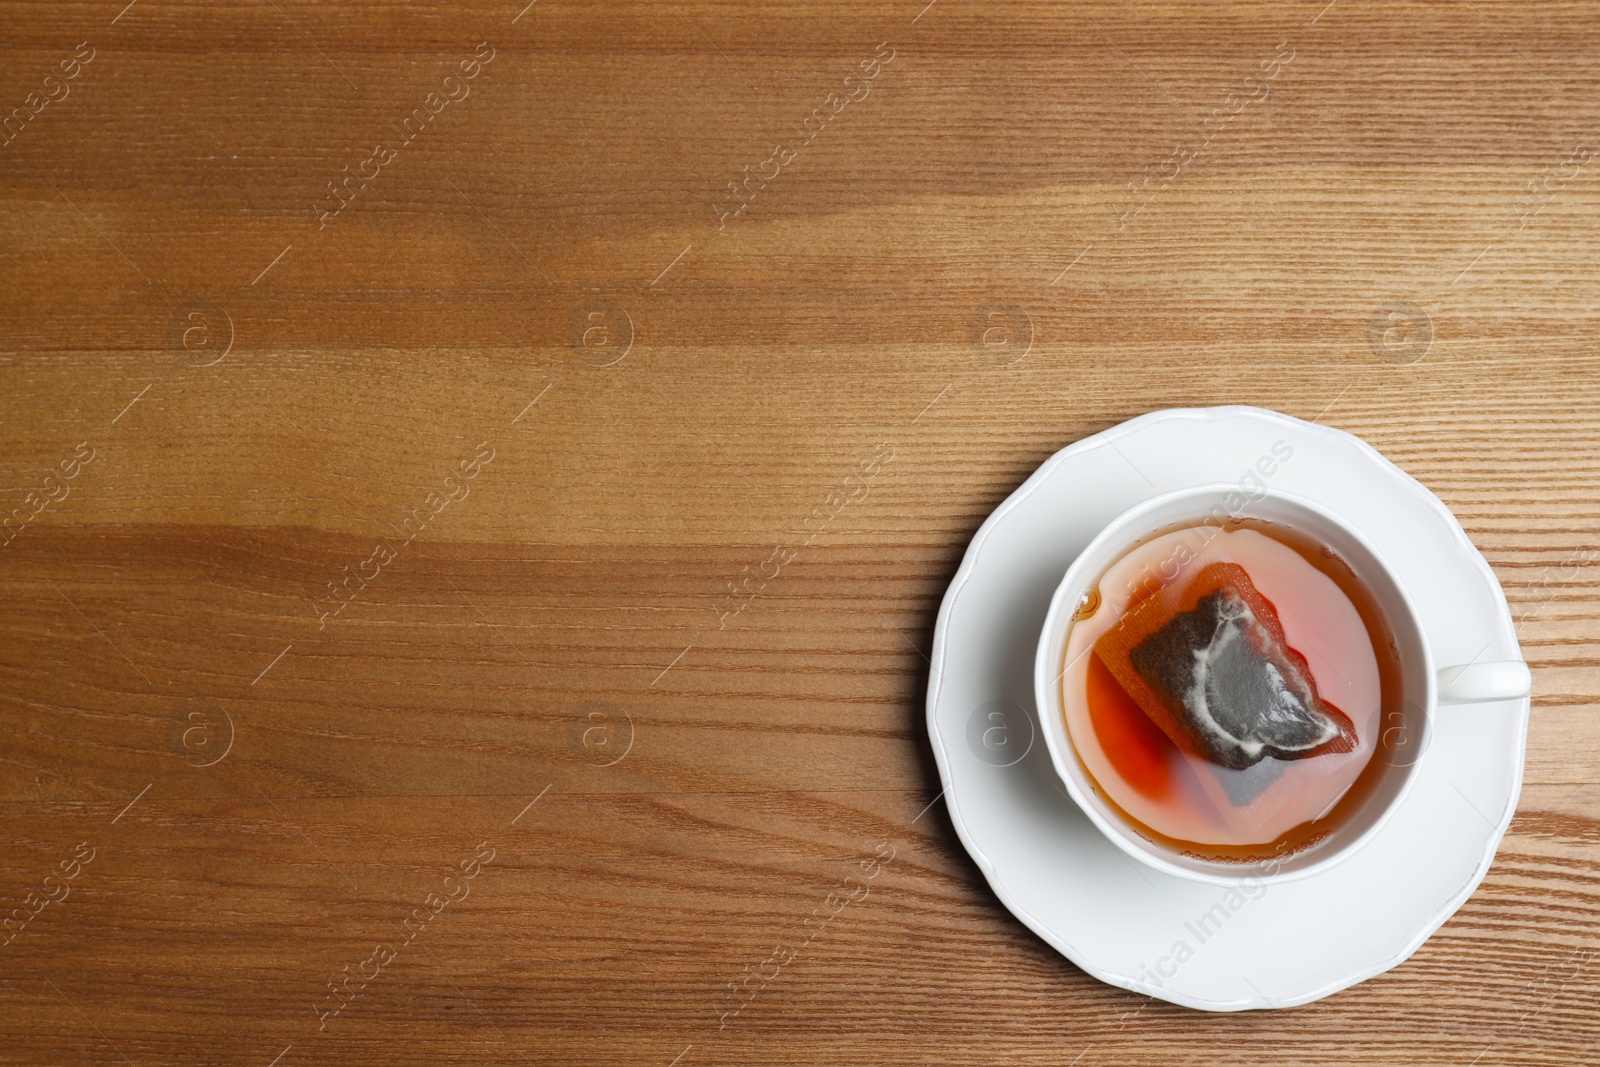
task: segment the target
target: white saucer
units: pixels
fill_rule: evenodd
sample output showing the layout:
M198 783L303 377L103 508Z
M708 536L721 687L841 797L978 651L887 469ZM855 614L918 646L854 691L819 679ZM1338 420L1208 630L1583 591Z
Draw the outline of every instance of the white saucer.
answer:
M1416 606L1438 663L1521 659L1510 613L1493 572L1437 497L1358 438L1259 408L1221 407L1156 411L1079 442L1054 455L987 519L974 538L944 600L937 621L928 696L928 726L952 821L965 846L1006 908L1076 965L1105 982L1194 1008L1217 1011L1291 1006L1317 1000L1402 963L1464 902L1481 882L1514 812L1521 782L1530 699L1442 708L1414 788L1379 835L1341 866L1302 881L1258 887L1256 896L1161 874L1128 858L1101 835L1061 787L1034 721L1033 658L1050 597L1074 557L1110 518L1162 491L1243 477L1264 455L1265 485L1307 495L1345 516L1391 560Z

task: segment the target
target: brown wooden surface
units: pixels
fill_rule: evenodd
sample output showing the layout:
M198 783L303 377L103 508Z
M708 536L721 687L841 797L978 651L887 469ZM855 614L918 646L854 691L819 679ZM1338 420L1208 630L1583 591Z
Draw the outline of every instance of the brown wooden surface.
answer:
M0 950L0 1060L34 1064L595 1063L1563 1064L1600 1062L1600 571L1597 167L1600 9L1579 3L933 3L576 2L39 0L4 3L0 116L24 107L0 150L0 477L13 523L0 556L0 914L64 890ZM1360 433L1452 506L1505 585L1536 680L1526 784L1518 816L1482 889L1409 963L1319 1004L1285 1012L1209 1017L1100 985L1057 956L1001 909L954 838L938 794L921 718L933 614L980 520L1054 450L1146 410L1228 402L1258 404ZM495 56L322 230L311 208L483 41ZM315 606L483 443L495 458L324 627ZM894 457L807 545L802 520L883 443ZM802 925L880 845L895 852L860 899L811 936ZM802 124L883 42L895 55L807 144ZM720 231L713 205L782 143L795 157ZM368 964L377 943L404 946L323 1030L327 983ZM799 551L736 616L723 590L782 544ZM468 889L404 945L407 913ZM745 968L779 974L729 1018ZM495 856L470 882L443 882L484 842ZM95 51L70 81L43 82L83 41Z

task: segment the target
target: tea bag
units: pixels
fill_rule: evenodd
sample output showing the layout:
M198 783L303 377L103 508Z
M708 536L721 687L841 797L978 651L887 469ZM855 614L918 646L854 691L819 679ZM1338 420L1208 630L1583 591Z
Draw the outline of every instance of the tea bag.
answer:
M1248 804L1279 777L1283 768L1278 762L1353 751L1356 741L1354 726L1344 713L1320 697L1306 659L1289 645L1276 611L1236 562L1209 562L1182 575L1142 600L1096 642L1095 650L1140 708L1181 748L1220 768L1216 778L1230 805Z

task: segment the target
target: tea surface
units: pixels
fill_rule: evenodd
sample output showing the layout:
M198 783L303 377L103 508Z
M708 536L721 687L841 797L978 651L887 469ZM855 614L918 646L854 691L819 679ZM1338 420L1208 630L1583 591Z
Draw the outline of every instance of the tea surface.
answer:
M1141 542L1108 568L1074 617L1064 653L1063 706L1074 749L1095 787L1143 835L1156 842L1213 859L1244 861L1282 856L1312 845L1358 810L1384 768L1372 758L1384 711L1399 704L1399 656L1372 596L1342 559L1315 541L1278 523L1248 519L1220 525L1200 524L1164 531Z

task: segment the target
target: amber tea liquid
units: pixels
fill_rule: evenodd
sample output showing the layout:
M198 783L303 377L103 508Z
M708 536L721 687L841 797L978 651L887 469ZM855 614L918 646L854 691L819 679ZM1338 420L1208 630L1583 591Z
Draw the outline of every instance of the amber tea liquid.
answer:
M1280 858L1313 846L1356 814L1389 767L1375 756L1384 724L1402 713L1399 652L1373 596L1342 558L1316 540L1275 521L1246 519L1172 527L1143 539L1108 568L1075 612L1063 654L1062 697L1071 744L1095 790L1149 841L1209 860L1248 862ZM1276 722L1280 747L1231 740L1229 709L1176 682L1152 690L1110 651L1133 643L1119 638L1132 632L1146 654L1177 630L1209 635L1215 619L1195 609L1198 587L1218 574L1241 575L1234 579L1280 641L1276 664L1255 663L1255 672L1293 705L1323 708L1302 744L1293 743L1295 723ZM1178 656L1176 667L1192 669L1209 654L1204 644ZM1302 703L1281 684L1300 677ZM1157 692L1185 723L1152 704ZM1187 582L1189 614L1164 605L1180 603ZM1219 748L1206 730L1231 741Z

